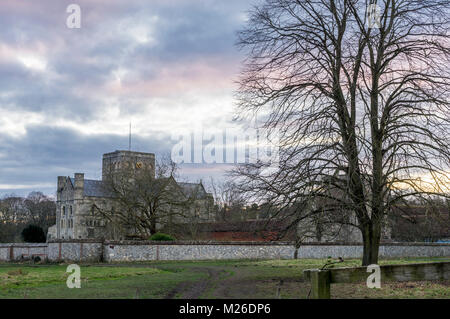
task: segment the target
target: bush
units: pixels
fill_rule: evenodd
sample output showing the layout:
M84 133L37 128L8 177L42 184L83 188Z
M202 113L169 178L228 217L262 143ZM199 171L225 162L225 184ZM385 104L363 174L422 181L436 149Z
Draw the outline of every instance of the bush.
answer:
M25 242L34 243L41 243L46 242L46 236L42 228L38 226L32 225L28 225L22 232L22 237Z
M167 234L161 233L154 233L149 239L149 240L160 241L174 241L175 239L175 238Z

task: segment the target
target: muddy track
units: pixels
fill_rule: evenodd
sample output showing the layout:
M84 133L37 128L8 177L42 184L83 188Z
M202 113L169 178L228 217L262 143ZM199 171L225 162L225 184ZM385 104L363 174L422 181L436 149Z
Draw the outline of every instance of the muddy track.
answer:
M183 282L179 284L166 295L164 299L172 299L177 297L189 299L197 299L201 297L213 284L219 280L220 275L224 274L226 272L224 270L204 267L196 267L191 269L192 271L197 272L208 273L208 277L206 279L202 279L198 281L192 282Z

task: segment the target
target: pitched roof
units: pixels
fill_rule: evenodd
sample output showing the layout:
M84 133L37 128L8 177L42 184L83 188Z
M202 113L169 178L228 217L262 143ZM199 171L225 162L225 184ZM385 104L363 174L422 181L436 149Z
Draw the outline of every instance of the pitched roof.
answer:
M93 180L85 179L84 182L84 196L91 197L111 197L112 195L106 190L104 186L103 181L99 180ZM71 181L74 186L75 182L74 178L70 178Z
M208 195L205 190L202 184L200 183L199 183L178 182L177 182L180 187L181 187L183 192L186 196L190 196L195 195L196 198L199 198L204 199Z
M84 179L84 196L91 197L115 197L105 189L103 181L99 180L94 180ZM194 196L199 199L205 199L208 195L201 183L184 183L175 181L181 188L183 193L187 196ZM70 182L75 186L75 179L71 177Z

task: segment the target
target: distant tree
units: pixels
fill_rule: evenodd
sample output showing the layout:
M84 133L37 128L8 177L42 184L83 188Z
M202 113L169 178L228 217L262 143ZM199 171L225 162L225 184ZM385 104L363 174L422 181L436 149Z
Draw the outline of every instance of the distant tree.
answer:
M20 239L20 235L25 226L31 224L41 227L46 234L48 227L55 224L56 220L56 205L54 200L40 192L32 192L25 198L14 195L7 195L0 199L0 241L5 242L13 242Z
M195 199L195 194L187 195L175 181L174 176L177 170L177 165L167 156L162 156L156 163L156 168L140 164L138 159L117 170L113 170L107 174L104 184L105 191L110 194L114 205L109 208L94 206L95 211L102 216L121 233L146 238L156 233L158 226L163 227L175 223L177 219L189 218Z
M34 225L30 225L23 229L22 233L22 237L25 242L34 243L39 243L46 242L46 236L43 229L41 227Z
M437 198L432 201L421 202L417 201L400 206L395 207L390 217L390 221L392 229L392 238L397 241L413 241L418 242L427 241L434 242L438 240L450 237L450 203Z
M211 178L210 185L213 195L215 204L216 216L216 221L237 221L246 219L246 213L245 208L247 202L241 194L237 186L231 180L227 180L220 182L216 181Z
M56 223L56 204L54 200L40 192L31 192L24 200L24 207L26 211L27 217L27 222L38 226L42 228L46 234L48 228Z
M0 201L0 242L14 242L20 239L20 233L27 223L26 209L24 207L23 198L13 195L5 195Z
M0 220L4 223L20 223L27 222L28 218L25 205L24 204L24 198L14 195L5 195L0 201Z

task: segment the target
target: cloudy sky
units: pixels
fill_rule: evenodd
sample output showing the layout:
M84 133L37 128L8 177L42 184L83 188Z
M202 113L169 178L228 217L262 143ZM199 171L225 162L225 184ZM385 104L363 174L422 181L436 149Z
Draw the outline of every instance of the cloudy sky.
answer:
M133 150L160 153L168 152L175 142L171 138L173 132L184 133L195 126L221 128L229 127L232 116L235 83L243 56L234 45L237 32L245 22L246 12L254 1L234 0L39 0L1 0L0 5L0 131L0 195L13 193L23 195L35 189L51 195L56 192L56 179L58 175L71 175L75 172L84 172L87 178L99 179L101 175L101 157L103 153L128 148L128 125L132 122ZM193 180L219 176L226 165L183 165L182 178ZM81 29L71 29L66 26L67 8L72 2L81 6Z

